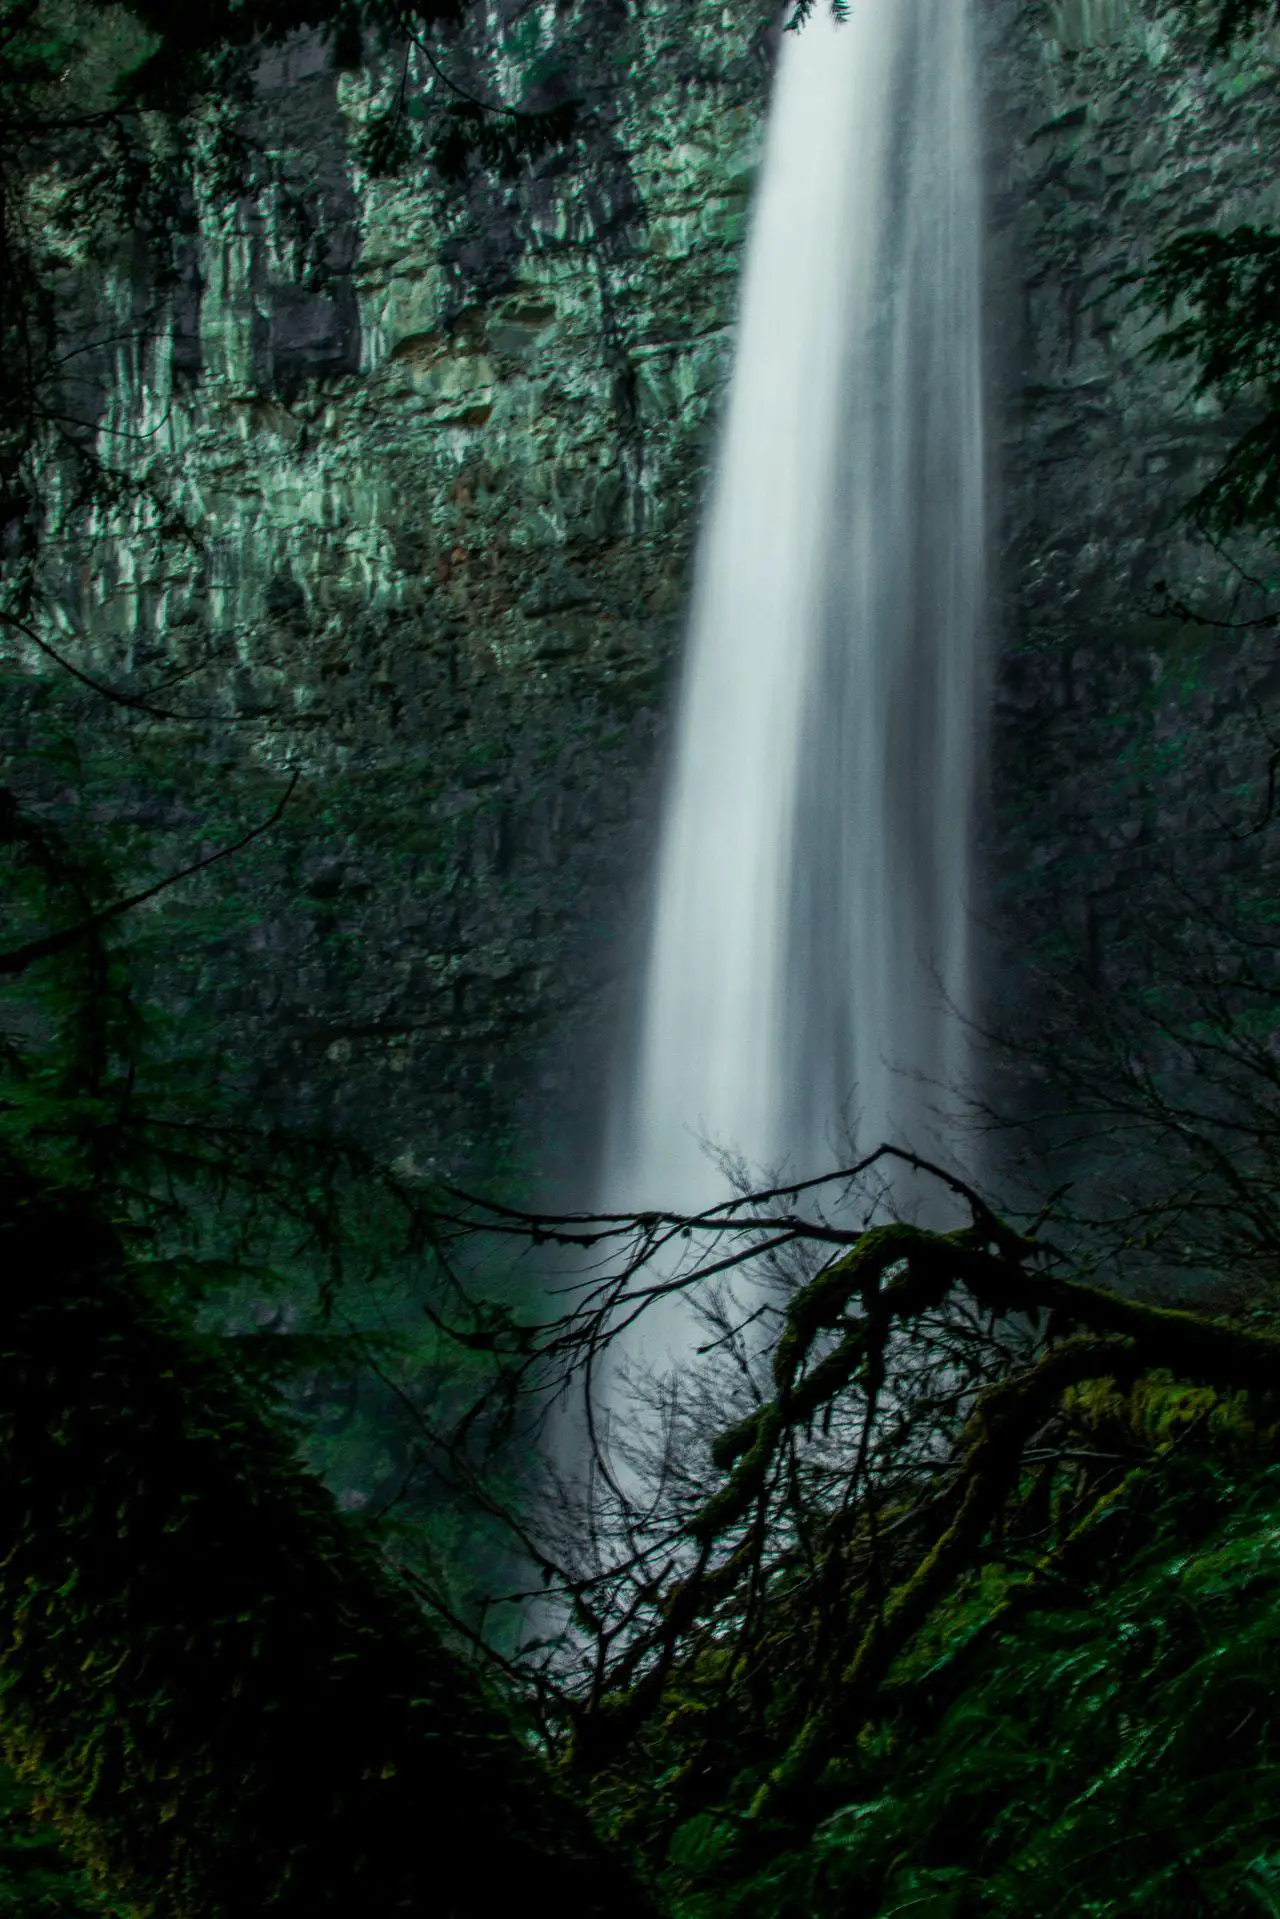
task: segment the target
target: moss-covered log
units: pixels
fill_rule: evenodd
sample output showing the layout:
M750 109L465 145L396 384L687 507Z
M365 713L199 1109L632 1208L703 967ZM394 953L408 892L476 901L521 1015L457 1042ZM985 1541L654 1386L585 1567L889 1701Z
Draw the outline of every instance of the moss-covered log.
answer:
M0 1706L5 1748L93 1870L146 1919L425 1915L485 1919L513 1904L619 1919L648 1909L473 1676L445 1646L224 1367L146 1297L112 1232L84 1205L9 1188L0 1193Z
M720 1615L702 1649L741 1633L744 1671L770 1636L761 1621L772 1609L784 1639L795 1632L796 1593L813 1636L803 1664L822 1681L805 1688L801 1724L754 1799L758 1814L806 1792L827 1758L875 1713L888 1674L938 1609L981 1565L1028 1490L1026 1452L1038 1432L1048 1434L1049 1462L1034 1469L1041 1498L1053 1488L1054 1427L1062 1425L1065 1395L1086 1382L1110 1379L1128 1391L1141 1379L1163 1373L1209 1394L1251 1394L1272 1405L1280 1393L1280 1338L1269 1332L1135 1300L1064 1277L1048 1267L1049 1250L1011 1229L975 1200L974 1225L948 1234L897 1222L867 1231L790 1296L772 1364L774 1395L728 1426L711 1444L711 1463L725 1478L682 1521L697 1558L675 1583L656 1582L651 1619L612 1656L607 1683L569 1711L574 1723L572 1760L588 1774L604 1771L655 1715L698 1639L699 1622ZM908 1454L912 1433L933 1421L929 1392L912 1408L898 1398L896 1440L877 1424L896 1337L921 1333L936 1355L927 1373L943 1387L940 1403L967 1409L945 1464L952 1484L938 1484L940 1458ZM846 1473L804 1460L805 1448L843 1401L855 1420ZM952 1302L964 1306L955 1330L975 1365L947 1381L948 1347L927 1331L931 1317ZM994 1323L1015 1314L1046 1331L1035 1352L985 1345ZM826 1495L813 1490L826 1472Z

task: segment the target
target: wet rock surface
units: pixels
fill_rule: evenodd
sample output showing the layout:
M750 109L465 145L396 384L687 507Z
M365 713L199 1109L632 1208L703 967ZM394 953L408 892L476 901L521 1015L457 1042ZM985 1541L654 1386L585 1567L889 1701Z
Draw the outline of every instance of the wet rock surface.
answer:
M692 535L731 351L736 278L772 55L771 9L667 5L644 10L507 7L491 40L437 50L454 80L527 105L566 93L582 101L579 137L513 184L476 169L459 185L440 181L425 147L384 178L361 164L363 134L398 86L401 67L336 73L326 47L303 41L265 63L249 131L261 153L258 189L234 206L207 204L188 270L158 325L121 345L106 388L104 438L186 515L199 542L189 549L118 524L85 544L56 587L84 657L117 674L214 658L194 704L220 708L226 726L192 733L185 747L198 814L202 781L299 769L300 788L271 844L223 876L229 926L181 988L229 1038L245 1093L259 1113L349 1131L406 1166L486 1172L547 1158L550 1111L571 1131L599 1063L653 787L652 764L687 585ZM441 89L418 74L410 106L433 112Z
M1196 885L1215 867L1228 885L1262 891L1257 849L1230 837L1264 794L1276 681L1275 632L1242 625L1266 607L1267 554L1243 538L1221 552L1186 523L1181 510L1216 469L1249 416L1192 396L1189 370L1152 361L1147 350L1159 327L1135 302L1132 281L1167 236L1184 228L1280 218L1280 42L1266 39L1217 59L1206 53L1204 21L1135 0L1079 0L1054 6L993 0L984 10L990 106L992 369L999 432L992 450L993 491L1000 504L989 871L995 1000L1016 1009L1032 966L1085 962L1097 976L1130 987L1128 944L1149 913L1168 910L1167 873Z
M327 48L300 42L264 69L255 128L265 157L258 190L234 207L210 204L162 321L116 351L102 419L136 471L170 493L200 536L194 546L103 527L59 576L57 591L86 660L145 678L156 662L211 659L219 724L190 730L188 816L212 783L300 770L298 795L270 848L224 874L226 930L193 952L179 992L228 1033L257 1110L348 1131L402 1165L490 1176L589 1151L594 1092L619 1000L701 498L731 354L736 277L767 93L773 9L655 1L641 10L501 7L502 59L460 45L456 73L525 101L582 97L582 138L516 184L481 175L446 189L423 158L381 178L364 166L362 140L399 73L335 72ZM1259 766L1257 711L1274 674L1267 635L1217 637L1161 610L1172 597L1232 618L1252 605L1232 566L1176 522L1177 509L1230 443L1233 426L1144 353L1151 331L1122 284L1170 229L1280 216L1271 161L1280 141L1276 48L1210 61L1172 10L1115 0L982 0L981 26L990 109L992 488L1000 507L989 867L1002 991L1058 937L1109 944L1152 848L1202 818L1204 796L1252 778Z

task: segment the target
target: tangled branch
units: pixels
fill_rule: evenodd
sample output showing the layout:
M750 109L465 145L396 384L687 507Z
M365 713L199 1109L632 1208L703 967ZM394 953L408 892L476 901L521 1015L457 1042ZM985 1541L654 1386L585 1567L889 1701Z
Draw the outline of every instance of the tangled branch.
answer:
M567 1251L580 1267L562 1280L565 1309L537 1324L473 1304L449 1330L496 1367L487 1403L543 1408L583 1391L586 1469L554 1477L538 1536L537 1629L515 1661L534 1678L551 1729L576 1767L599 1777L637 1740L660 1738L690 1673L714 1671L724 1711L750 1709L775 1726L775 1762L756 1794L757 1817L795 1798L880 1710L896 1668L943 1605L1012 1537L1040 1582L1131 1474L1152 1469L1163 1447L1093 1430L1079 1395L1130 1394L1153 1381L1268 1401L1280 1381L1280 1339L1241 1324L1132 1299L1076 1279L1044 1230L1019 1231L963 1183L918 1157L886 1147L836 1176L741 1196L697 1214L531 1215L456 1193L445 1231ZM893 1160L944 1184L970 1217L950 1232L899 1222L856 1224L855 1196ZM683 1297L711 1332L684 1381L603 1362L662 1301ZM439 1446L460 1452L481 1423L476 1408Z

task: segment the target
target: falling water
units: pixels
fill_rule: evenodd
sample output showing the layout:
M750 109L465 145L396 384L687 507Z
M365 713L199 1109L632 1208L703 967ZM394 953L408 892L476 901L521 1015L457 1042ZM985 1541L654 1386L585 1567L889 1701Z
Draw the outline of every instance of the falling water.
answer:
M983 667L984 464L980 358L980 184L970 0L857 0L842 27L821 8L802 32L785 36L746 266L736 363L714 488L702 539L656 880L637 1045L611 1117L604 1188L612 1205L697 1207L725 1196L706 1140L756 1167L818 1173L838 1163L848 1136L936 1149L940 1113L969 1077L964 1010L972 1005L967 914Z

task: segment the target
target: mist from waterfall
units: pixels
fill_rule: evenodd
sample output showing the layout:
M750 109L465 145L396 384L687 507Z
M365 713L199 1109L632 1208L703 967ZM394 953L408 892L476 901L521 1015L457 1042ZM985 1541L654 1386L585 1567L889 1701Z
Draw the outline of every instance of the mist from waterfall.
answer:
M981 207L978 122L970 0L858 0L839 27L821 1L807 27L784 37L746 263L735 366L712 495L703 530L656 871L637 1037L611 1107L602 1195L610 1206L694 1209L725 1197L725 1181L702 1142L737 1152L753 1167L814 1174L844 1162L847 1136L935 1148L942 1111L971 1076L963 1012L972 1005L969 914L977 755L984 701L984 470L980 322Z

